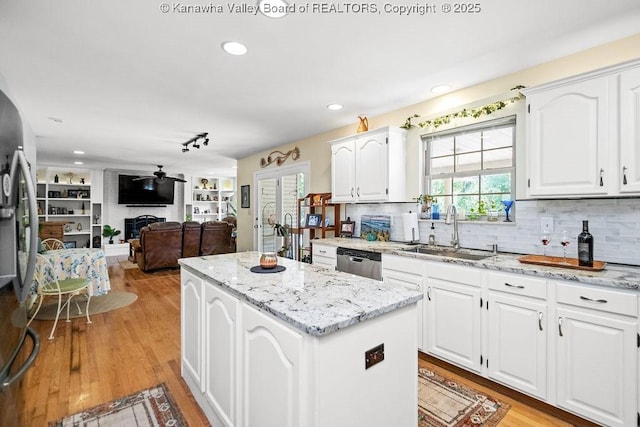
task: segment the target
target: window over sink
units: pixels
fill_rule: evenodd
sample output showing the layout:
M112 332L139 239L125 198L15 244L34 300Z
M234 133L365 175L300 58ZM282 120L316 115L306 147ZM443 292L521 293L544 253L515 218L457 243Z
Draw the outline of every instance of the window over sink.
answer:
M515 193L515 157L514 153L516 129L516 116L512 116L449 130L427 134L422 137L424 142L425 188L445 210L452 202L460 210L464 210L467 216L485 210L489 210L493 207L499 211L505 209L501 200L513 200Z

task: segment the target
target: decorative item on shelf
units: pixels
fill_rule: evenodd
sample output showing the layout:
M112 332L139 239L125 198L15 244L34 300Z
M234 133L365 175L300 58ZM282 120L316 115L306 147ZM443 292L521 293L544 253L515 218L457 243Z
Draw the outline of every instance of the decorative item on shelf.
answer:
M360 133L367 132L368 130L368 120L366 116L358 116L359 122L356 133Z
M204 178L202 180L201 178L202 189L205 190L207 189L208 179Z
M76 241L65 241L64 243L63 241L64 248L67 249L76 248Z
M431 219L431 212L432 204L438 202L435 198L429 195L424 194L420 194L419 196L413 199L420 205L420 219Z
M68 184L72 184L73 183L72 180L75 175L71 172L68 172L63 175L67 177L68 177Z
M492 200L488 203L489 207L487 213L487 221L492 222L497 222L498 220L498 214L499 214L497 202Z
M510 209L511 209L514 202L513 200L503 200L502 203L505 207L506 220L505 218L504 222L512 222L509 216Z
M93 239L93 245L92 243L93 248L100 248L101 246L101 237L99 236L94 236Z
M54 183L59 183L59 178L57 174L54 176Z
M80 178L80 184L85 184L85 178Z
M98 225L100 220L100 216L99 214L95 214L94 217L94 224Z
M84 216L85 212L85 206L84 202L82 202L81 207L81 214L83 214Z
M322 225L322 215L320 214L307 214L306 219L306 223L308 227L321 227Z
M283 237L283 244L281 248L277 252L278 255L283 257L287 256L288 253L291 246L291 241L289 229L290 228L288 224L284 224L274 223L273 227L275 231L275 235L278 237Z
M63 230L64 228L64 232L68 233L72 231L72 229L71 224L67 223L66 225L65 223Z
M286 153L277 150L273 151L269 154L266 159L261 157L260 166L264 168L276 161L277 166L281 166L290 156L293 161L297 160L300 156L300 151L298 147L293 148L295 149L290 150ZM275 155L273 154L279 154L279 156L272 157Z
M82 231L83 229L83 227L81 223L79 222L76 227L77 231Z
M108 237L109 239L109 244L113 244L113 238L121 233L121 231L114 228L109 225L104 225L103 230L103 234L102 232L103 237Z
M355 222L351 220L348 216L346 221L341 221L340 230L340 237L352 237L354 232L355 226Z

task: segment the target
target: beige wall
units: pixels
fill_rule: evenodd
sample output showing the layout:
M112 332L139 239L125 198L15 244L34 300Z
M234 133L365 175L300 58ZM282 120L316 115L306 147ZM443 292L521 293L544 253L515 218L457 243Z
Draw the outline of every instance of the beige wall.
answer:
M428 117L448 112L458 107L508 92L513 86L522 85L529 87L637 58L640 54L640 34L533 67L470 87L378 116L369 118L369 130L389 125L401 126L410 115L417 114ZM352 125L341 128L276 148L284 153L298 145L301 153L299 161L309 160L311 169L310 184L310 192L326 192L331 191L330 147L327 141L353 134L357 126L357 118ZM251 209L238 208L238 251L251 250L253 245L254 202L252 198ZM238 187L249 184L254 192L253 177L255 172L278 167L273 165L264 169L260 168L260 159L267 156L273 149L238 160ZM416 157L410 154L408 158L408 172L414 174L412 181L408 183L411 188L418 188L419 177ZM409 133L409 153L415 148L420 131L414 130ZM291 164L290 160L285 164Z

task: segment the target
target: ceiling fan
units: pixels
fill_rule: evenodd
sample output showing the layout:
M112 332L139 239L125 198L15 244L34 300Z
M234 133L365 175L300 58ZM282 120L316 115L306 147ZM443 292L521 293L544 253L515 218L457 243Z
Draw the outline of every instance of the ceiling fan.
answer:
M162 182L166 180L171 180L175 182L180 182L184 183L186 180L176 177L171 177L167 176L166 172L162 170L163 165L158 165L158 171L153 172L153 175L145 176L141 176L133 179L133 181L154 179L157 182Z

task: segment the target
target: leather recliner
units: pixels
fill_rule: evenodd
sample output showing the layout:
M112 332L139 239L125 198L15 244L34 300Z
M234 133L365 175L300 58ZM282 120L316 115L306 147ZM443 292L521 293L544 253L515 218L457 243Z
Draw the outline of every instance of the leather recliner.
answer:
M232 242L232 237L233 225L224 221L210 221L202 223L202 228L200 246L200 255L210 255L228 253L234 252L234 248Z
M140 230L140 247L136 251L136 260L139 268L143 271L148 271L157 269L178 267L178 259L182 257L183 239L183 225L179 222L157 222L144 227Z
M182 258L198 256L200 251L201 229L201 223L194 221L183 222Z

